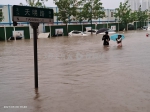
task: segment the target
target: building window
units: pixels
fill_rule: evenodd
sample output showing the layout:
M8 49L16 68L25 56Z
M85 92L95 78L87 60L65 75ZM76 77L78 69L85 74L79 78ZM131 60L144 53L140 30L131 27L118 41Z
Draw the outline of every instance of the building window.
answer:
M2 9L0 7L0 18L2 18Z
M114 17L114 13L112 11L111 13L111 17Z

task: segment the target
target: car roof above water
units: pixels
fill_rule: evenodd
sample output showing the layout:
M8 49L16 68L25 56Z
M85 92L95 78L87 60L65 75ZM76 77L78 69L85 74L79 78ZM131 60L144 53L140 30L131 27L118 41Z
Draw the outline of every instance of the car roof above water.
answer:
M148 28L148 26L143 26L144 28Z
M72 33L82 33L82 31L73 30Z

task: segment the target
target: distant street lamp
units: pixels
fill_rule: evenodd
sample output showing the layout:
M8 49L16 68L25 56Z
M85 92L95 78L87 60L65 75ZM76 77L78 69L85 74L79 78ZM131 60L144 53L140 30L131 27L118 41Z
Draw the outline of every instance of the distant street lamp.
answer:
M69 19L66 19L66 20L67 25L66 23L67 30L67 37L68 35L68 25Z
M119 22L117 18L115 18L115 21L118 22L118 33L119 31Z
M93 34L92 29L92 4L91 7L91 36Z
M148 9L148 26L149 26L149 19L150 19L150 5ZM148 4L149 5L149 4Z
M137 29L137 23L138 21L133 21L133 26L135 22L136 22L136 31Z

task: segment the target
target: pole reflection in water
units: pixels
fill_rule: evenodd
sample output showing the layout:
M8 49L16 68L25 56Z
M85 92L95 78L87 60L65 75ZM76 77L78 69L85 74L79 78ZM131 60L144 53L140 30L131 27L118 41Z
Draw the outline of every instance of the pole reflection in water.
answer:
M35 95L34 100L38 100L40 96L38 91L39 90L35 88Z
M34 102L34 108L35 112L40 112L41 106L42 99L41 101L40 96L38 89L35 89L35 93Z

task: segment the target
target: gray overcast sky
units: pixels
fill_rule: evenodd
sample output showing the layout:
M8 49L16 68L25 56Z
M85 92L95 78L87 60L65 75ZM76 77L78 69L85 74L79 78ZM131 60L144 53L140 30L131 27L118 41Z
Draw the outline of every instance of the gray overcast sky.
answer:
M118 7L120 3L120 2L124 2L124 0L101 0L102 4L103 2L103 7L106 9L113 9ZM26 2L25 1L27 0L0 0L0 4L3 5L8 5L6 4L14 5L18 5L21 1L24 5ZM48 0L50 1L46 2L46 6L53 7L55 7L55 3L54 5L53 0Z

